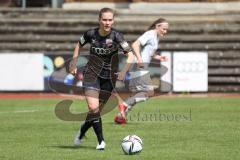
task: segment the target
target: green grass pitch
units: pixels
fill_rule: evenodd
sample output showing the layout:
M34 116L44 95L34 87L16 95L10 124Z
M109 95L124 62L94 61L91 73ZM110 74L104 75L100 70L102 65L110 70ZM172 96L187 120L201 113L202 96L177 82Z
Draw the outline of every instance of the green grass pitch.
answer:
M76 160L89 159L93 160L97 159L132 160L144 160L146 159L155 160L232 160L239 159L240 155L239 151L240 141L240 98L219 98L215 97L209 98L197 98L177 97L175 98L168 98L152 99L146 102L138 104L134 109L129 116L129 124L120 126L113 123L113 117L117 113L117 109L103 116L103 125L105 140L107 144L105 151L99 151L95 150L97 140L92 129L88 130L87 137L81 147L73 147L73 140L80 126L80 122L68 122L60 120L54 115L54 107L61 100L57 99L13 99L9 100L5 99L1 99L0 104L0 159L3 160L44 160L68 160L72 159ZM135 134L142 138L144 143L142 152L137 155L128 156L123 153L120 146L122 138L130 134ZM86 110L85 101L75 100L71 110L75 111Z

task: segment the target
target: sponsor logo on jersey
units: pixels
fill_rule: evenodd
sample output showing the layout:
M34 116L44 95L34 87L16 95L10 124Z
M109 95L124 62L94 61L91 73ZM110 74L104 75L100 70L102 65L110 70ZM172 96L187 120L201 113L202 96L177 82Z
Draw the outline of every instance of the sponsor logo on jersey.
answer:
M112 50L103 48L95 47L91 47L91 51L95 53L95 54L102 55L107 55L111 53L111 51Z
M92 43L96 43L96 40L94 39L92 39Z
M112 44L113 42L113 40L111 39L106 39L106 44Z
M106 44L110 49L113 45L113 40L111 39L106 39Z

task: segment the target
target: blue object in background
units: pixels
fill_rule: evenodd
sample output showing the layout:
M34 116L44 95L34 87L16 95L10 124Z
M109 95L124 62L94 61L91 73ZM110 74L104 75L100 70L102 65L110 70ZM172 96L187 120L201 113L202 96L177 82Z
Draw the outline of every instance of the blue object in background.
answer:
M74 83L74 76L72 74L68 74L65 78L64 80L64 84L71 85Z
M131 76L129 72L127 72L125 78L126 81L129 81L131 78Z

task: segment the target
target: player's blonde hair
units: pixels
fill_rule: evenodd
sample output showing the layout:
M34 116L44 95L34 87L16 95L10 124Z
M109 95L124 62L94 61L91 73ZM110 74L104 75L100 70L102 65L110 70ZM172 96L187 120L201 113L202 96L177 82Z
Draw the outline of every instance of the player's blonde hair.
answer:
M167 20L163 18L160 18L158 19L151 24L148 29L149 30L155 29L156 25L156 24L163 23L167 23Z

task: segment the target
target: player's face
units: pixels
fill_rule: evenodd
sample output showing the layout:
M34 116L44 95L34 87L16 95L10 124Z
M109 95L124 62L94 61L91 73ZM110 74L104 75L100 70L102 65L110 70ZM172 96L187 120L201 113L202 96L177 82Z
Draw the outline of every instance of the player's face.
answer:
M157 32L160 37L165 37L163 36L167 33L169 26L170 25L166 22L162 23L160 23L156 24L156 28Z
M114 22L114 18L113 13L109 12L105 12L105 14L104 12L99 20L100 28L100 29L106 32L110 32L111 29Z

